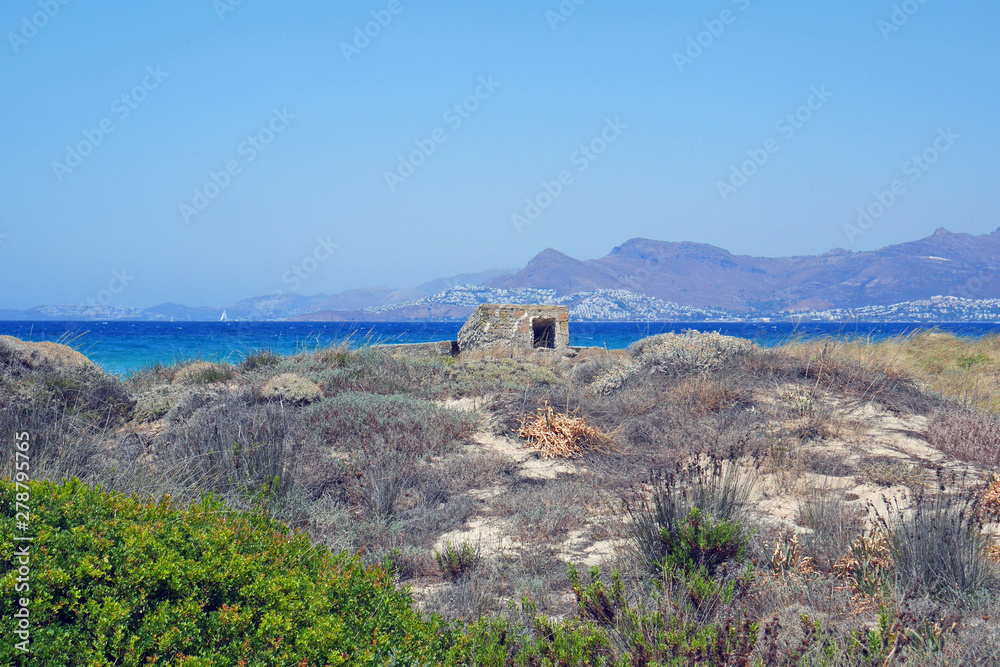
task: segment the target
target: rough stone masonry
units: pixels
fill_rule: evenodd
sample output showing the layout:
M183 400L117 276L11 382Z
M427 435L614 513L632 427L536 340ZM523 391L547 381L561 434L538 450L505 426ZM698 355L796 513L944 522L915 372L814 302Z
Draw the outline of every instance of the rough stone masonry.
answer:
M569 343L569 316L567 306L503 304L481 304L471 315L458 333L458 347L461 352L473 350L492 350L505 349L527 351L534 349L566 349Z

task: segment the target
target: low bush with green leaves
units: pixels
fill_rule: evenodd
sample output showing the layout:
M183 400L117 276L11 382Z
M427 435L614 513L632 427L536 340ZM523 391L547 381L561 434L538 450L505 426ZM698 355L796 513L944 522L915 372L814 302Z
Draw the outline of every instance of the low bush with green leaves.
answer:
M470 544L464 543L458 546L447 543L442 553L435 551L435 558L443 577L447 580L454 581L461 579L476 566L480 556Z
M204 362L195 362L182 367L174 374L173 383L186 385L212 384L222 382L227 382L235 377L235 368L228 364L220 364Z
M30 591L16 592L18 570L6 567L0 577L0 629L7 640L0 644L0 664L41 666L106 665L405 665L441 664L453 632L440 621L414 612L409 596L396 588L384 567L363 567L356 559L331 553L262 514L231 511L211 496L185 510L165 502L150 504L89 488L76 480L61 484L31 483ZM0 481L0 551L5 564L13 560L15 528L15 503L20 496L12 483ZM15 606L21 596L29 598L31 654L14 649Z
M731 617L721 622L701 622L678 613L669 594L658 590L641 600L632 599L619 573L612 572L610 586L594 567L589 572L589 581L584 581L571 565L567 572L578 606L578 616L562 621L556 621L538 614L536 606L525 598L518 606L511 602L508 615L482 619L471 624L456 640L451 652L454 664L499 667L510 665L565 665L623 667L639 667L704 665L749 665L758 639L758 623Z
M713 458L705 465L694 463L680 464L674 471L657 473L652 480L653 489L651 499L643 496L625 506L631 548L638 560L654 572L660 572L666 567L688 569L688 562L696 569L704 565L711 572L718 563L744 553L747 537L740 522L747 516L747 502L755 484L754 477L735 464L728 464Z
M250 372L269 367L278 365L281 361L282 357L270 350L267 349L263 350L256 350L246 355L239 364L239 369L244 372Z
M980 365L984 365L992 363L993 359L988 355L982 352L979 352L959 358L956 365L961 369L968 370Z

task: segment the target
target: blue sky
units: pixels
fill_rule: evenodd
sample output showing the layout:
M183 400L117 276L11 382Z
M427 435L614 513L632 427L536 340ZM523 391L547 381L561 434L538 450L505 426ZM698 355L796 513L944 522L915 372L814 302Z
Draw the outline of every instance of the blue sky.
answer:
M860 251L927 236L936 228L983 234L1000 227L997 156L1000 152L1000 4L989 2L846 0L837 4L717 0L695 3L582 1L435 2L402 0L346 3L179 0L168 3L97 3L80 0L11 0L0 7L0 275L5 288L0 307L24 308L46 303L85 303L123 274L113 305L150 306L163 301L215 306L286 287L281 278L295 265L306 269L299 291L308 294L375 285L406 287L444 275L522 265L547 246L580 258L599 257L631 237L713 243L742 255L820 254L838 246ZM857 226L860 208L880 213L863 229Z

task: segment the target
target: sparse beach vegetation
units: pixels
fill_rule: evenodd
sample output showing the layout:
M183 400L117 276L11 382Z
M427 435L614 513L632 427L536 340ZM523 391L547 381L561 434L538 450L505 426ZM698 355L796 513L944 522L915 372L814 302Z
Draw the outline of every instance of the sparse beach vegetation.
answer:
M1000 465L1000 338L965 339L929 332L882 342L795 341L770 350L715 334L656 335L625 350L577 350L414 359L385 346L305 349L289 357L258 351L236 366L200 362L150 367L119 379L56 349L34 351L0 341L0 422L5 432L31 435L33 651L29 662L6 645L0 651L4 664L323 665L985 665L1000 660L1000 521L995 468ZM12 562L16 489L0 484L4 562ZM0 572L0 627L11 636L17 570ZM13 479L16 460L10 447L2 454L3 477Z

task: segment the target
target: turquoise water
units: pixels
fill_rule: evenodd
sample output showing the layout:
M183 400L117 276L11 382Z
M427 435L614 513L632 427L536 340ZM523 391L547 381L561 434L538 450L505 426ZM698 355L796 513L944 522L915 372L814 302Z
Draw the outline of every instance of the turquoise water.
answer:
M249 352L265 349L284 354L346 341L355 346L368 342L407 343L454 340L462 322L383 322L379 323L263 322L63 322L0 322L0 335L12 335L25 340L63 342L80 351L109 373L125 374L154 363L169 364L180 360L199 359L237 363ZM764 346L773 346L794 337L870 338L878 340L923 329L934 328L964 336L977 336L1000 333L1000 324L950 324L928 325L892 323L811 323L799 325L788 323L570 323L571 345L622 348L641 338L665 332L692 329L748 338Z

